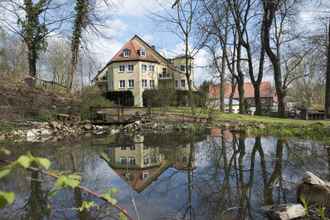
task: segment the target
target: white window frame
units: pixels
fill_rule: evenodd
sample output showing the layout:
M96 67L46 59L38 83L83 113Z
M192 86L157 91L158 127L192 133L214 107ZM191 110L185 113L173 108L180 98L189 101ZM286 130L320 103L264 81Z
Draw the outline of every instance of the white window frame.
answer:
M180 71L185 72L186 70L186 66L184 65L180 65Z
M120 73L124 73L126 68L125 65L121 64L119 66L119 71ZM123 70L121 70L121 67L123 67Z
M132 157L128 157L128 164L133 166L136 165L136 158L131 156ZM134 164L133 162L134 160Z
M155 88L155 80L149 80L150 89L151 88Z
M180 82L181 89L182 88L186 88L186 80L182 79ZM184 82L184 83L183 84L183 82Z
M122 89L126 88L126 81L124 80L119 80L119 88ZM123 82L123 87L122 85Z
M142 64L141 67L142 74L143 73L147 72L148 68L149 67L145 64ZM144 68L145 66L145 70Z
M141 57L145 57L146 55L146 51L144 47L140 48L140 55Z
M155 65L150 64L148 68L149 72L155 72Z
M149 171L143 171L142 174L142 178L143 180L148 178L149 176Z
M123 52L123 56L126 58L128 58L130 54L130 50L128 49L124 49Z
M134 71L134 65L132 64L127 64L127 72L131 72L130 73ZM132 67L131 71L130 68L130 67Z
M127 165L128 160L127 159L126 157L120 157L120 164L123 165Z
M142 81L142 88L148 88L148 80L144 79Z
M128 80L128 88L134 88L134 85L135 83L133 79L129 79L131 80Z
M149 165L150 163L150 158L147 156L145 156L143 160L143 164L145 165Z

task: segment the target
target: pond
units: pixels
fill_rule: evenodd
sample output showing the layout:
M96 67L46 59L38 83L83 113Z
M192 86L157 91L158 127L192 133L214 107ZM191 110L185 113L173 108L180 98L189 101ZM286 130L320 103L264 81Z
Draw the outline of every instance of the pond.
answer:
M14 158L29 151L34 155L46 157L52 161L52 169L64 171L78 172L82 177L82 185L88 187L96 192L102 192L114 188L118 190L115 196L119 206L125 208L133 219L149 220L162 219L265 219L260 209L262 206L296 201L296 185L301 179L305 171L310 171L325 179L329 179L330 173L330 150L324 146L311 141L294 139L280 139L272 136L262 137L248 137L215 128L206 134L173 133L161 135L150 134L131 136L120 135L115 137L111 137L83 139L77 143L55 144L26 144L9 146L12 152L11 158ZM6 191L12 191L16 193L16 199L14 204L0 211L0 219L118 219L118 212L104 203L90 196L79 190L63 190L52 196L48 195L55 181L38 173L16 170L8 176L0 181L0 189ZM93 209L89 212L79 212L76 208L80 206L83 200L93 200L100 205L97 210Z

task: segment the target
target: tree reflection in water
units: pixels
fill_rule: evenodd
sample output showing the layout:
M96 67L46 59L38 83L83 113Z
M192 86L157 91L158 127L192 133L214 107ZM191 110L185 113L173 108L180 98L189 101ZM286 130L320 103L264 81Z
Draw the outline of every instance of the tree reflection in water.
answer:
M180 219L184 220L219 219L233 220L243 219L260 220L265 218L260 212L261 206L296 201L294 184L300 180L304 171L311 171L323 176L330 175L330 149L313 142L292 139L286 140L273 137L250 137L240 134L214 128L209 136L194 134L183 134L145 135L137 137L120 137L113 139L107 138L87 141L71 146L56 146L48 148L24 146L20 148L13 148L13 155L20 155L30 150L34 155L47 157L52 161L54 169L81 173L83 180L83 184L99 192L103 192L112 187L119 188L118 201L136 219ZM79 207L84 200L92 200L79 190L66 190L53 197L47 197L47 193L52 187L52 182L40 176L36 173L28 173L29 178L22 178L22 172L16 172L0 182L1 189L16 192L17 202L11 209L0 210L0 216L8 220L17 219L114 219L117 213L107 206L97 201L101 208L90 212L78 212L75 208ZM11 213L20 213L21 207L25 207L24 212L16 215ZM48 210L49 203L52 211Z
M31 174L31 180L30 185L31 189L29 198L25 206L25 210L26 214L25 213L24 219L29 220L40 220L48 218L50 215L50 211L51 211L48 207L48 199L47 192L44 192L46 191L42 189L42 179L38 179L40 178L40 174L36 171L32 171Z

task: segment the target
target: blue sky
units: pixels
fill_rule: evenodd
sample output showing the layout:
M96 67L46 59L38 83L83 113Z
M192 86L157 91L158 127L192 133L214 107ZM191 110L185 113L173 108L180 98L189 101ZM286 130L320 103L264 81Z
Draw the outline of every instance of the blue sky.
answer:
M91 51L104 66L122 46L126 42L136 34L137 34L150 44L156 46L156 49L164 55L169 57L184 53L183 52L183 45L179 38L174 34L170 32L164 27L155 21L154 17L150 14L155 13L162 13L163 9L160 4L170 9L171 4L174 0L114 0L114 9L109 9L104 7L100 10L111 10L112 18L105 22L105 26L100 29L107 37L107 38L90 35L91 47ZM201 51L195 58L195 62L197 66L207 65L207 57L205 51ZM203 81L206 75L203 70L197 68L195 72L195 82L198 84ZM102 1L101 1L100 9L102 6Z

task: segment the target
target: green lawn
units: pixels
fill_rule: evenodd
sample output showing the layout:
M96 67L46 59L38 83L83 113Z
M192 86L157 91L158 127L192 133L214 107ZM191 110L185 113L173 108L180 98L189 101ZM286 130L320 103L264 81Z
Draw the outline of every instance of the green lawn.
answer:
M240 129L252 135L272 135L280 137L293 137L306 138L311 139L330 144L330 120L312 121L293 119L280 118L264 116L257 116L245 115L226 113L222 113L219 111L213 111L213 119L212 123L214 126L218 126L225 122L230 122L234 124L240 123ZM181 107L177 108L173 107L166 108L154 108L153 111L156 112L172 113L179 114L191 115L191 109L186 107ZM206 117L209 115L207 109L196 108L196 115L199 116ZM256 125L263 124L264 126L260 127Z
M286 125L294 127L297 126L306 126L314 124L321 124L325 126L330 126L330 120L317 120L319 121L311 120L289 119L285 118L281 118L265 116L259 116L245 115L229 113L222 113L219 111L213 111L213 117L216 122L227 122L225 121L234 122L252 122L268 124ZM154 108L153 111L160 111L179 114L191 114L191 109L187 107L170 107L166 108ZM207 117L208 113L207 109L197 108L196 111L196 115L201 116Z

